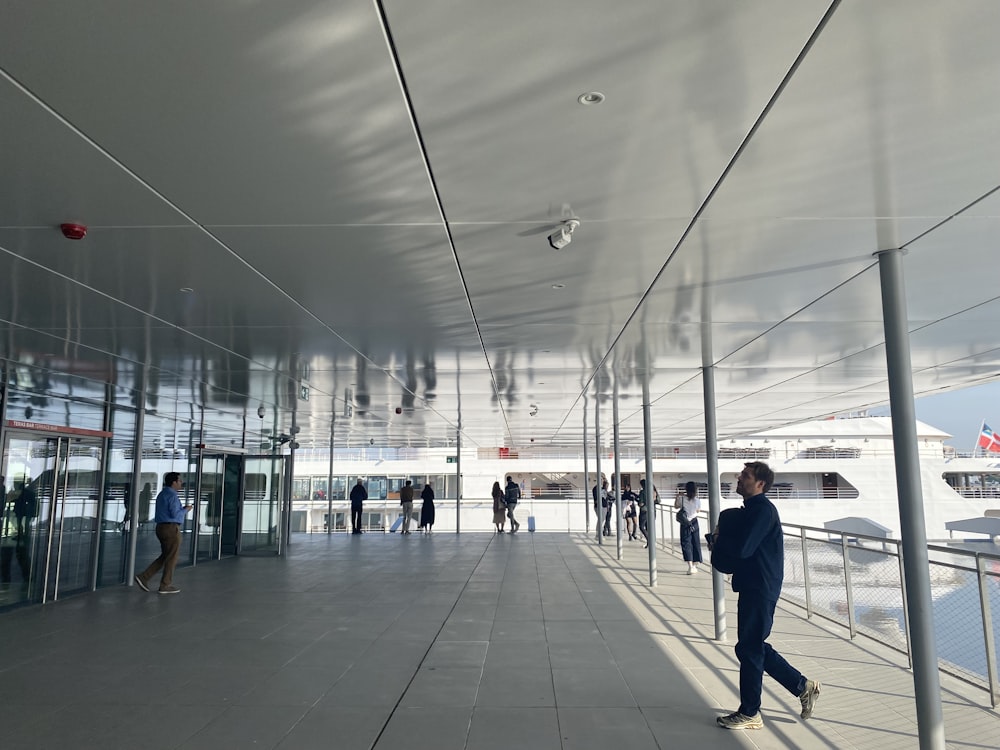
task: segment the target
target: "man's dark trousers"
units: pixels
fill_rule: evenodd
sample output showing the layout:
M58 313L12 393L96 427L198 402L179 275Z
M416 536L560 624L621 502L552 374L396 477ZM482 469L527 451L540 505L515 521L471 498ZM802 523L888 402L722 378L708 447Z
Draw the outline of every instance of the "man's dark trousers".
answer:
M740 663L740 691L741 703L738 711L747 716L754 716L760 711L763 673L767 673L793 695L799 696L805 688L805 677L766 642L772 627L776 602L767 600L758 592L748 591L739 593L738 608L738 640L735 650Z

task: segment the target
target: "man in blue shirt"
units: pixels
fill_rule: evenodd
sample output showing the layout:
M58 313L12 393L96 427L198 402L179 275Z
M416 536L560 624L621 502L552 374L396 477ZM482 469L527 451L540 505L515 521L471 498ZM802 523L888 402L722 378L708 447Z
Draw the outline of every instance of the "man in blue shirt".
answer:
M778 511L765 494L773 484L774 473L765 462L747 462L741 474L737 475L737 493L744 498L744 512L740 514L739 526L718 536L715 543L740 560L732 576L732 589L738 593L738 639L735 650L740 663L740 691L741 703L737 711L717 718L717 724L728 729L759 729L764 726L760 713L763 672L767 673L801 701L801 718L809 719L820 690L820 683L807 679L766 642L772 627L776 603L780 595L783 576L783 537Z
M172 585L172 578L181 547L181 527L185 520L187 511L191 509L191 505L181 505L178 492L183 486L179 472L170 472L164 475L164 487L156 498L155 509L156 534L161 546L161 555L150 564L146 570L135 576L135 583L145 591L149 591L148 582L162 568L163 572L158 590L159 594L172 594L179 593L180 589Z

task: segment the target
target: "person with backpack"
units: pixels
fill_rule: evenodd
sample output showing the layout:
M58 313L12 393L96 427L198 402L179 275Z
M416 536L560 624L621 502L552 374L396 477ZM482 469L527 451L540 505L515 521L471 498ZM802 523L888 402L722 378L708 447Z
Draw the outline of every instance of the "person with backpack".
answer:
M623 513L625 521L627 535L629 540L637 540L637 520L636 495L631 490L630 484L625 484L622 494L622 504L624 509Z
M507 476L506 480L505 497L505 502L507 510L507 516L511 523L510 534L516 533L520 525L516 520L514 516L514 510L521 495L520 489L516 483L514 483L511 476Z
M727 512L727 528L723 528L722 515L713 542L713 566L724 554L732 563L732 588L738 595L736 654L740 664L739 686L741 703L735 712L717 717L717 724L723 728L737 730L762 728L761 706L763 673L767 673L800 701L802 719L811 718L821 683L808 679L786 661L766 640L770 634L783 579L784 540L778 511L765 494L773 484L774 473L765 462L748 462L737 478L736 492L745 499L740 513Z

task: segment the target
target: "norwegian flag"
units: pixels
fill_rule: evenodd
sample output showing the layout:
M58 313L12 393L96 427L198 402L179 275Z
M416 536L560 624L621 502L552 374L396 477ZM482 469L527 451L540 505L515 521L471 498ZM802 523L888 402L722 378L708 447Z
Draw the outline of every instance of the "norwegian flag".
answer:
M984 422L979 436L977 445L987 451L992 452L1000 452L1000 438L997 437L989 426Z

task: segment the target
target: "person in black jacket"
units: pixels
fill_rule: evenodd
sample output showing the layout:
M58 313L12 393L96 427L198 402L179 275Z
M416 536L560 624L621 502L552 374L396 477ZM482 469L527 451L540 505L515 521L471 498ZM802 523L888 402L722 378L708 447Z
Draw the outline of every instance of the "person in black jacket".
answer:
M717 724L728 729L759 729L764 726L760 713L763 673L767 673L801 701L801 718L809 719L820 690L820 683L806 678L766 642L772 627L776 603L779 597L783 578L783 537L778 511L765 494L773 484L774 473L765 462L748 462L737 478L737 493L744 498L744 513L733 515L740 523L718 535L713 544L738 559L732 577L732 589L738 593L738 639L735 650L740 663L740 705L737 711L717 718Z
M521 496L520 487L513 481L511 476L506 477L505 498L505 502L507 509L507 516L511 523L510 534L516 533L519 529L520 524L516 520L514 516L514 511Z
M362 482L362 479L359 477L355 486L350 493L352 532L354 534L361 534L363 503L368 497L368 493Z
M431 533L433 525L435 521L435 504L434 506L435 495L431 483L427 481L421 495L423 501L420 518L420 528L426 533Z

